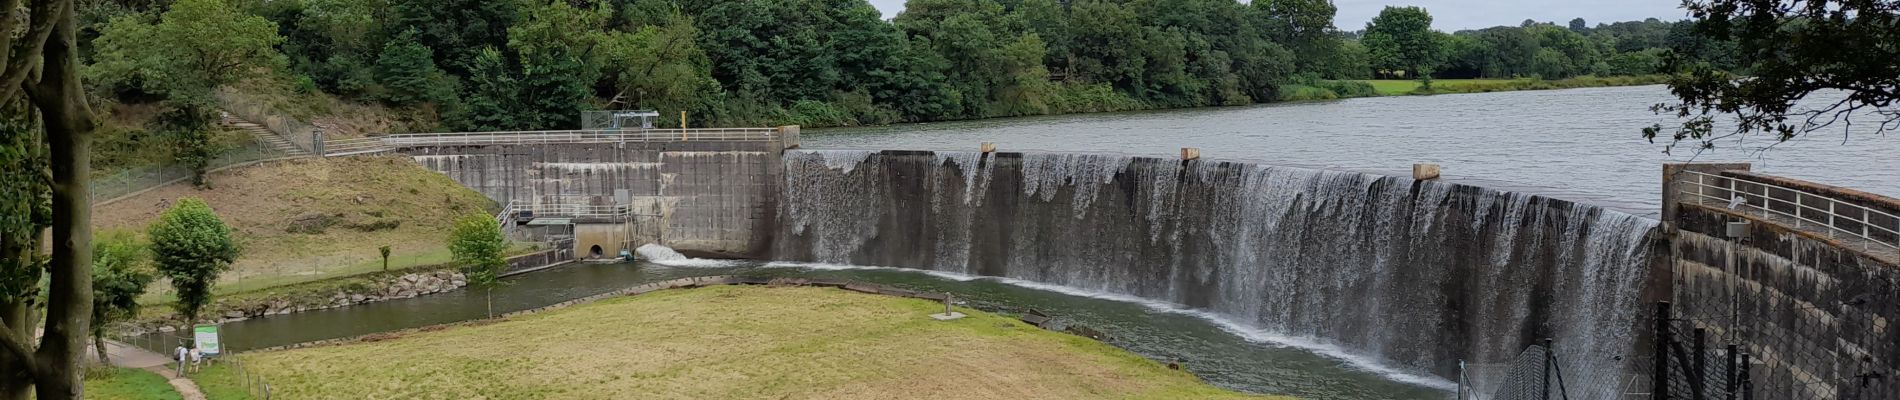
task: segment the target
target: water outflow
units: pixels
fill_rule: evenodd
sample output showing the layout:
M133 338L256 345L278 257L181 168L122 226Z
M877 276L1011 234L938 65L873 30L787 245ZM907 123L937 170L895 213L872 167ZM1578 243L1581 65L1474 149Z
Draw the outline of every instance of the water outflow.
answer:
M1494 385L1508 370L1484 367L1509 362L1528 346L1552 337L1573 396L1597 389L1608 395L1632 348L1641 284L1647 278L1648 236L1656 221L1577 203L1468 186L1355 173L1224 162L1171 160L1108 155L799 150L786 152L782 225L773 245L775 259L903 267L1020 279L1178 303L1256 328L1333 343L1389 365L1454 378L1459 360L1467 360L1481 385Z

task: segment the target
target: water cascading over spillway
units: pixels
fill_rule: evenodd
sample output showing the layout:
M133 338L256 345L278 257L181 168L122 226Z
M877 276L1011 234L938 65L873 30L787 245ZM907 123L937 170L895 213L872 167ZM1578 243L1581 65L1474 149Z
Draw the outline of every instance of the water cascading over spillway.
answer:
M782 226L773 246L774 259L903 267L1020 279L1179 303L1267 330L1335 343L1363 356L1451 379L1461 359L1477 365L1508 363L1526 347L1553 338L1573 396L1613 387L1634 341L1641 286L1647 277L1647 236L1656 222L1588 205L1469 186L1366 174L1211 161L1187 161L1109 155L798 150L786 152ZM1503 377L1474 368L1480 382Z

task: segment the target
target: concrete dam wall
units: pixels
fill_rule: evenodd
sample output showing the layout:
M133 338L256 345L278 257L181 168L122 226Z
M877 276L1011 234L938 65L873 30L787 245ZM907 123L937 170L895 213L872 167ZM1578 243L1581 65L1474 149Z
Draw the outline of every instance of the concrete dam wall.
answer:
M1858 226L1900 227L1900 200L1822 185L1745 172L1747 165L1730 165L1705 175L1709 202L1683 198L1665 218L1675 229L1670 260L1673 271L1673 298L1679 318L1703 330L1713 343L1739 343L1755 365L1748 372L1756 398L1821 399L1900 399L1900 327L1900 265L1900 237L1887 230ZM1671 193L1695 192L1691 179L1677 178ZM1732 236L1730 223L1746 224ZM1739 206L1723 200L1741 197ZM1668 168L1697 169L1700 164Z
M1588 205L1469 186L1374 175L1247 164L1102 155L793 150L785 153L782 203L770 254L773 259L904 267L1029 280L1179 303L1267 329L1337 343L1356 352L1447 377L1456 376L1459 359L1481 366L1510 362L1528 346L1553 337L1565 371L1621 371L1634 349L1652 256L1654 221ZM1618 374L1569 374L1571 391L1615 390ZM1478 376L1480 383L1503 376Z
M404 149L423 166L444 174L502 204L631 205L629 216L641 228L632 232L602 225L578 226L577 245L583 254L594 245L604 246L603 254L611 256L628 240L648 240L684 250L740 256L762 255L770 234L775 231L780 169L780 144L773 142L645 142L423 147Z

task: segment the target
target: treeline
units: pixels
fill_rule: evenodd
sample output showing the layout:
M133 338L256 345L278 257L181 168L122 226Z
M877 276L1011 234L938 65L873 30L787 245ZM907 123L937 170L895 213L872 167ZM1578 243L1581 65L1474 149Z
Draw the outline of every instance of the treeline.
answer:
M1679 61L1706 63L1725 70L1734 68L1735 43L1711 41L1694 33L1690 21L1666 22L1655 19L1604 24L1591 27L1581 18L1571 20L1565 26L1528 20L1517 26L1501 26L1448 34L1430 29L1431 17L1425 10L1415 7L1387 7L1369 23L1365 30L1353 33L1365 47L1373 74L1383 78L1416 78L1427 75L1437 78L1509 78L1532 77L1559 79L1587 75L1640 75L1661 73L1669 56L1678 56Z
M1418 8L1389 8L1363 32L1341 32L1333 26L1334 6L1327 0L1260 0L1245 4L1230 0L910 0L905 11L889 22L864 0L99 0L81 8L90 74L100 94L130 101L200 98L214 88L255 78L293 82L294 88L409 110L440 130L573 129L582 110L647 109L687 112L695 126L777 125L829 126L1273 102L1300 91L1346 96L1371 95L1371 87L1354 79L1415 76L1419 70L1440 77L1564 77L1654 73L1661 53L1672 47L1675 24L1651 20L1573 30L1542 23L1446 34L1430 29L1430 16Z

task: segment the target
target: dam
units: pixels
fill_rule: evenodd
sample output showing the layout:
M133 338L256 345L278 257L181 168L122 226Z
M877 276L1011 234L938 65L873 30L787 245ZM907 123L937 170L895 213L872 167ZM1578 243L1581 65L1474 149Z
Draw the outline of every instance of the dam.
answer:
M1746 165L1671 164L1660 177L1665 196L1660 219L1534 194L1403 177L1241 162L1085 153L801 149L793 126L741 140L428 141L415 137L390 142L396 150L506 205L499 219L526 238L573 237L575 253L604 259L651 242L691 255L889 267L1027 281L1178 304L1287 336L1323 340L1358 356L1495 393L1526 385L1521 372L1530 348L1551 356L1542 371L1561 370L1565 393L1580 398L1689 398L1741 392L1760 398L1896 398L1900 337L1891 326L1900 278L1892 253L1900 202L1850 190L1746 172ZM1720 368L1738 357L1748 369L1739 375Z

